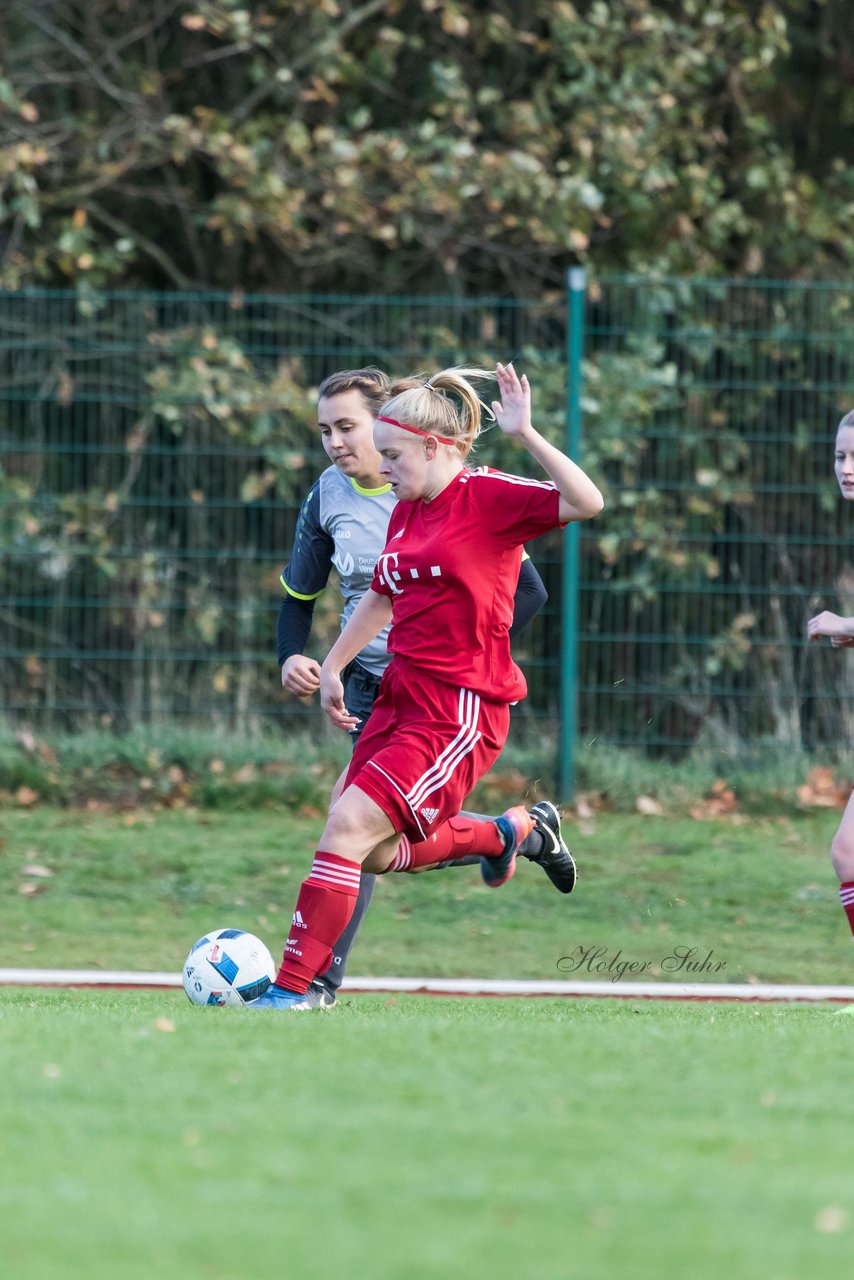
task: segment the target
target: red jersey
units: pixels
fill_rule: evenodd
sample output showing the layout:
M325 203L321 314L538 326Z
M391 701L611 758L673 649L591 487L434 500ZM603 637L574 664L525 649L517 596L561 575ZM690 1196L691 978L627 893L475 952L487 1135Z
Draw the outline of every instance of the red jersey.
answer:
M559 526L559 496L553 483L526 479L482 467L460 472L433 501L398 502L391 515L386 545L377 563L371 588L392 600L392 624L388 645L390 652L404 657L443 681L469 689L492 701L511 702L524 698L527 688L523 674L511 658L508 633L513 615L513 598L519 575L523 543Z

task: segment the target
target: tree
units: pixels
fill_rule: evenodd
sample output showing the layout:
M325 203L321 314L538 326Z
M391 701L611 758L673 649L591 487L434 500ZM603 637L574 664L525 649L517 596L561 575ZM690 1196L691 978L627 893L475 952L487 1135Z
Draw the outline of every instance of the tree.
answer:
M472 0L271 0L242 7L238 0L7 0L0 40L0 283L13 287L28 282L235 289L534 294L560 286L566 266L579 261L596 269L813 276L846 274L854 259L854 196L849 139L854 116L854 39L847 0L671 0L476 2Z

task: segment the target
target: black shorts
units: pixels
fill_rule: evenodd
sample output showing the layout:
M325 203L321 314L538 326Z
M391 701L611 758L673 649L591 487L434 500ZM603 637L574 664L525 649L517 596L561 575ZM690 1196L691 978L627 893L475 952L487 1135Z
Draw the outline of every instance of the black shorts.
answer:
M355 659L342 671L342 679L344 687L344 703L349 713L359 717L360 723L350 734L354 748L368 720L378 693L382 676L372 674Z

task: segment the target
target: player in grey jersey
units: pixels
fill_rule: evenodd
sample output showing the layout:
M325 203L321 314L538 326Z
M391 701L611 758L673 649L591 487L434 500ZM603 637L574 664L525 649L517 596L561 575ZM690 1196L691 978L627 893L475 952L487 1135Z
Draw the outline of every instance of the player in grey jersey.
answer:
M323 446L332 463L314 483L300 509L292 554L280 577L284 594L278 618L278 655L284 689L298 696L312 695L319 688L320 664L305 654L315 601L326 586L331 568L336 568L344 601L342 628L371 582L376 561L385 546L388 521L397 500L378 470L380 458L373 445L373 420L388 396L389 380L380 370L371 367L332 374L319 387L318 418ZM530 810L536 826L519 851L540 865L560 892L569 893L575 884L575 864L561 836L559 812L549 801L541 801ZM385 630L358 655L345 672L345 704L361 722L353 734L354 745L371 711L383 673L390 661ZM333 1005L346 968L348 957L373 892L375 876L362 874L357 907L334 952L330 966L309 988L309 1000L316 1005ZM530 560L524 559L514 600L514 621L509 635L516 635L540 611L548 595ZM451 866L481 863L478 851L473 846L468 855L441 864Z

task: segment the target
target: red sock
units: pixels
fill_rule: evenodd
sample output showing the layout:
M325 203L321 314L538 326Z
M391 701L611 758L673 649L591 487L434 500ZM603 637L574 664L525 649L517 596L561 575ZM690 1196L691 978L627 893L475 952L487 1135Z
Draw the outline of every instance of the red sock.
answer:
M852 935L854 935L854 881L849 881L841 884L839 892L842 905L848 920Z
M394 860L387 870L400 871L410 871L416 868L463 858L474 853L484 856L499 856L505 850L505 839L493 819L460 814L440 825L426 841L410 842L404 835Z
M314 977L329 966L334 946L349 922L357 899L361 874L361 863L318 850L308 878L302 883L284 952L282 964L275 978L276 985L303 994Z

